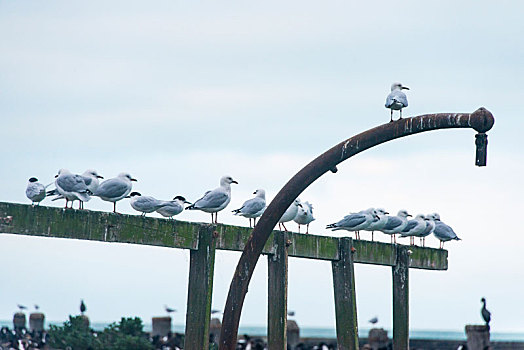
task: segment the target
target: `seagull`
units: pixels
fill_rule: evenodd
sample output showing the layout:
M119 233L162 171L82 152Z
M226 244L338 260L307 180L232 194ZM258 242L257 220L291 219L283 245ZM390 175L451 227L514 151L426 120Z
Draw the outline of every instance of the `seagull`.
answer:
M80 309L82 316L85 313L86 309L87 309L85 304L82 298L81 300Z
M218 212L225 208L229 203L231 199L231 183L238 184L231 176L223 176L220 181L220 187L210 191L207 191L204 196L196 201L191 205L185 208L187 210L200 210L206 212L211 213L212 218L211 223L217 224L217 218Z
M66 208L69 201L71 201L71 209L73 206L73 201L78 200L84 202L90 201L89 191L87 186L84 181L83 177L79 175L73 174L67 169L60 169L58 173L55 177L55 185L56 189L61 196L66 199ZM54 199L55 200L61 198L60 196Z
M387 220L386 224L380 231L384 233L392 235L391 239L391 243L395 242L396 244L396 239L395 234L400 233L406 226L408 221L406 217L412 216L405 210L400 210L396 216L387 216Z
M399 120L402 119L402 109L408 106L407 98L404 92L401 91L404 89L409 90L409 88L404 86L400 83L393 83L391 86L391 93L387 96L386 100L385 107L391 109L391 118L390 122L393 122L393 110L400 110L400 116Z
M368 227L364 229L364 230L373 232L372 233L372 241L374 241L374 231L382 229L386 224L387 222L387 214L390 214L382 208L378 208L377 210L376 208L376 217L374 217L374 220L370 223Z
M130 203L131 207L137 211L141 212L143 214L140 216L144 216L148 213L154 212L158 209L164 205L164 201L159 200L154 198L150 196L143 196L138 192L133 192L128 196L130 199Z
M37 206L46 196L46 186L38 182L38 179L34 177L31 177L28 182L26 189L26 194L27 198L31 200L33 207L36 203Z
M284 213L278 222L279 226L279 230L281 230L280 226L284 227L284 231L289 232L288 231L284 224L286 222L292 221L296 217L298 210L299 207L302 208L302 203L301 205L300 199L296 198L290 206Z
M425 238L433 232L435 228L435 221L434 221L432 216L430 215L426 215L425 217L426 223L426 227L424 231L417 236L420 237L421 243L421 244L424 248L425 244Z
M82 174L81 175L88 189L91 193L95 193L99 186L99 179L103 179L103 177L98 174L96 170L90 169L88 169ZM82 210L83 208L83 202L81 200L80 204Z
M115 178L109 179L101 183L98 188L94 194L103 200L109 202L113 202L114 206L113 212L116 213L116 202L128 196L132 189L132 182L137 180L133 178L129 173L121 173Z
M295 316L295 311L289 311L288 310L287 315L291 317Z
M355 239L360 239L358 231L366 228L372 223L374 219L379 219L374 208L370 208L362 212L356 213L352 213L346 216L342 219L336 223L327 225L325 229L332 229L333 231L340 230L355 231Z
M308 234L309 226L310 223L316 219L313 216L313 205L306 201L305 203L298 208L297 213L294 219L294 220L298 225L298 231L300 234L300 226L303 225L307 225L306 232L306 234Z
M253 227L256 223L256 218L261 216L264 211L266 207L265 190L261 189L257 189L253 194L255 194L255 197L244 202L242 206L238 209L232 211L234 215L238 215L243 216L248 218L250 227L251 229L251 219L253 219Z
M164 305L165 311L169 314L176 312L178 310L170 308L166 305Z
M17 304L17 306L20 310L21 311L25 310L26 308L27 310L27 307L23 305L19 304Z
M212 309L211 311L211 315L217 314L222 312L221 311L216 309Z
M415 220L409 220L407 224L404 229L400 232L401 236L399 237L410 237L410 245L414 245L414 236L418 236L426 230L426 222L425 217L423 214L419 214L413 219Z
M368 321L370 323L374 325L377 323L378 323L378 317L376 316L374 317Z
M481 314L487 326L489 327L489 325L491 318L491 314L486 308L486 300L484 297L480 299L483 304L483 306L481 310Z
M176 196L170 201L163 201L163 203L161 207L157 209L155 211L165 217L172 217L181 213L184 209L184 204L191 204L190 202L186 201L186 199L182 196Z
M444 249L444 242L452 240L461 240L456 234L451 227L444 223L440 221L440 215L437 213L433 213L432 217L435 222L435 228L433 233L436 238L440 240L440 249Z

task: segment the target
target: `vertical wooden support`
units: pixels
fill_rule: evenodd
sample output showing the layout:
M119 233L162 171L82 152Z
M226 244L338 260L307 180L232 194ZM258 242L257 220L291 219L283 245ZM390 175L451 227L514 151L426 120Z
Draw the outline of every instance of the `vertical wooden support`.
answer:
M211 304L215 256L215 238L214 236L215 226L211 225L203 225L199 230L198 250L190 250L190 265L188 291L188 297L186 317L185 344L184 350L200 350L209 348L209 328L211 308Z
M288 271L288 257L286 243L286 233L274 232L274 241L275 253L268 255L268 349L287 349L287 293Z
M397 260L396 265L392 267L393 295L393 350L405 350L409 349L409 247L403 246L397 246Z
M340 238L339 255L341 259L332 262L334 292L336 319L336 328L338 345L338 349L343 350L358 350L358 332L355 285L353 256L352 247L352 239L348 237Z

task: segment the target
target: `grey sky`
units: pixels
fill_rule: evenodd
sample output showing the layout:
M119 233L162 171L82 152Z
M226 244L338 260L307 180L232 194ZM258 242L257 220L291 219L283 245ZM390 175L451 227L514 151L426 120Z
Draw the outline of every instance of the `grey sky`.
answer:
M369 151L342 165L339 173L323 177L301 196L315 205L314 234L330 234L322 228L348 212L379 205L393 212L404 207L414 214L438 211L464 241L450 243L450 270L446 272L412 272L411 310L412 328L461 329L465 323L479 322L480 297L486 296L496 331L523 329L519 298L524 286L519 244L523 244L522 231L511 218L522 213L524 158L521 148L524 45L521 2L405 2L395 9L392 2L319 2L308 1L249 3L232 1L225 3L154 2L0 1L0 139L4 147L0 169L0 201L27 202L24 192L27 179L33 175L48 183L62 166L78 173L93 167L107 178L127 170L140 181L134 186L139 192L166 199L180 193L191 201L218 184L220 176L230 173L240 184L233 188L232 204L218 217L221 222L246 225L248 220L228 215L258 188L265 188L270 201L283 184L304 164L339 141L390 119L383 104L391 83L398 80L410 88L405 116L437 112L471 112L483 105L493 112L497 122L489 137L488 168L474 168L474 133L470 130L439 131L398 140ZM9 319L17 303L40 302L50 319L59 320L77 309L79 297L85 297L92 319L112 321L123 315L139 315L147 319L162 312L164 302L183 311L186 296L187 252L176 253L167 249L6 236L1 236L0 260L11 288L0 288L0 319ZM296 310L299 324L330 327L334 324L329 264L294 259L290 265L290 308ZM376 314L390 326L390 269L359 266L357 270L359 324ZM249 324L265 323L265 259L261 260L246 302L242 322ZM214 307L222 309L238 254L219 254L216 262ZM86 208L110 211L110 204L93 199ZM210 220L206 214L182 213L181 220ZM124 212L133 213L127 202L118 205Z

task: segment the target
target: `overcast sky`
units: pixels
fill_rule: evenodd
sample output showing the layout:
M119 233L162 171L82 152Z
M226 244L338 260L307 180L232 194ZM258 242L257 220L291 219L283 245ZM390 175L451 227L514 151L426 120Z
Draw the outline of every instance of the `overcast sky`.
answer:
M79 173L92 167L108 179L126 170L139 180L134 189L165 200L179 194L191 201L218 185L219 177L228 173L240 183L232 189L232 203L219 216L219 222L247 226L247 220L229 215L258 188L265 188L269 199L305 164L338 142L390 120L384 102L392 82L399 81L410 88L404 117L437 112L471 112L484 105L497 119L489 137L487 168L474 167L474 130L443 130L404 138L371 149L341 165L337 174L326 174L299 197L313 203L316 220L310 227L311 234L330 235L324 227L347 213L373 206L395 212L405 207L411 214L438 212L463 240L449 243L449 271L441 272L410 270L410 312L412 329L462 329L466 323L480 323L480 297L485 296L493 316L492 331L522 331L524 324L521 296L524 290L523 233L518 220L522 215L524 160L522 149L524 78L524 6L519 1L361 2L333 1L197 2L163 1L1 1L0 6L0 138L3 148L0 170L0 201L29 203L24 194L27 178L35 176L45 183L52 182L59 167ZM62 320L77 310L80 298L85 298L92 321L116 321L122 316L139 316L149 323L151 316L162 315L164 303L179 310L174 322L184 322L187 293L188 252L152 247L0 235L0 265L4 267L0 292L0 319L11 319L17 303L41 305L49 320ZM331 267L327 262L289 259L289 304L301 326L334 327ZM391 327L391 268L358 265L356 271L359 325L378 314L382 327ZM259 262L244 305L241 324L260 325L266 324L267 266L265 256ZM239 254L219 252L216 257L213 308L222 309ZM178 220L209 221L208 213L183 212ZM89 209L109 211L112 205L95 198L85 205ZM133 213L126 199L117 205L122 212ZM430 246L439 246L435 238L429 238ZM63 205L46 199L45 205Z

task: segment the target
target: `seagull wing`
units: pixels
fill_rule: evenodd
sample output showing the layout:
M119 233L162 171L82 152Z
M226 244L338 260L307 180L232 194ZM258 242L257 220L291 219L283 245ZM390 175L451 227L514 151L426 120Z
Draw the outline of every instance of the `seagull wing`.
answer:
M218 188L214 190L206 192L204 196L200 199L195 202L194 205L195 208L215 208L219 207L229 198L227 193Z
M395 102L403 105L403 107L407 107L408 105L407 96L402 91L396 90L392 91L388 96L387 95L385 107L387 108L391 107Z
M361 214L351 214L346 216L336 224L338 225L336 226L350 228L355 227L361 224L366 221L366 216Z
M83 179L80 175L68 174L67 175L59 176L57 179L57 183L64 191L71 192L77 192L81 193L87 191L87 187L83 180Z
M395 216L391 216L393 217L388 217L388 220L386 224L383 229L387 230L391 230L401 225L402 224L402 220L399 218Z
M241 208L240 209L240 213L245 214L255 214L257 213L265 207L265 201L259 198L254 198L245 202Z
M418 222L414 220L409 220L407 224L402 233L406 233L412 229L417 226Z
M128 184L123 181L117 178L113 178L115 179L110 179L105 181L101 183L95 194L97 196L105 197L110 198L114 198L119 197L125 195L126 191L128 191Z

